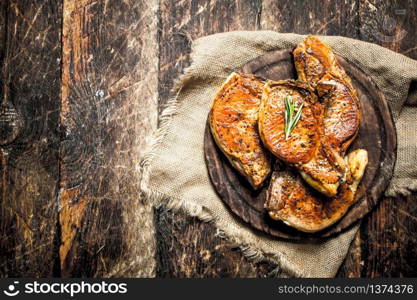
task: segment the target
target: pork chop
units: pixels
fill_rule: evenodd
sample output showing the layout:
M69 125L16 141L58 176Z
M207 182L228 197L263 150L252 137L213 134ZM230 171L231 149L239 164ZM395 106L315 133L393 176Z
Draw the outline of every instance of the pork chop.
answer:
M330 46L324 43L314 36L308 36L299 44L297 46L293 52L295 66L298 76L298 80L308 82L314 87L316 86L319 81L323 78L323 76L329 73L336 78L344 82L350 89L354 90L350 78L338 61Z
M315 232L320 231L332 225L342 218L346 213L351 205L357 201L356 193L360 182L362 179L368 160L367 150L358 149L353 151L346 157L347 165L352 175L353 180L352 183L343 182L340 187L338 193L334 197L328 198L308 188L299 175L295 172L287 169L280 171L274 171L271 180L267 195L267 199L265 203L265 208L268 212L271 218L282 221L286 224L299 230L305 232Z
M216 143L228 159L234 168L245 177L255 190L259 188L271 172L270 155L263 146L258 131L258 114L264 82L263 80L252 75L247 75L232 73L215 96L209 115L209 123L212 135Z
M361 109L356 94L350 89L346 83L336 78L329 74L325 74L317 84L316 89L321 101L325 107L323 120L324 124L324 133L333 148L339 151L339 153L343 155L356 136L359 130L361 118Z
M308 36L304 41L299 44L293 53L298 79L302 81L308 81L316 90L321 102L324 104L324 115L323 119L325 132L324 133L330 142L329 146L338 151L342 157L345 152L358 133L361 119L361 112L360 103L355 89L350 78L338 61L331 48L314 36Z
M343 159L333 158L335 154L334 151L329 151L329 147L324 135L323 120L323 107L312 90L307 83L291 80L274 81L270 81L266 83L263 90L261 106L259 110L259 132L265 147L281 160L296 167L300 172L302 176L311 186L327 196L334 196L337 192L340 180L343 176L344 170L344 166L339 166L333 162ZM288 137L285 133L286 119L285 115L287 109L284 102L290 99L298 110L302 108L301 117Z

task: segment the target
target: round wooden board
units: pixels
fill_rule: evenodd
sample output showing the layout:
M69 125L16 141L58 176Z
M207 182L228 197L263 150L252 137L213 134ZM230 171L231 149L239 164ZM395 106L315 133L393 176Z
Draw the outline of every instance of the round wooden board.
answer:
M354 224L371 210L377 203L388 184L393 172L396 156L397 137L394 125L388 104L384 96L370 78L358 68L341 57L337 57L339 61L351 78L362 104L363 118L358 136L349 148L348 152L354 149L363 148L368 150L369 162L363 179L357 193L358 200L341 220L327 229L313 234L304 233L290 227L281 222L270 219L263 208L268 182L258 191L254 191L247 182L230 164L224 155L215 144L208 126L206 126L204 141L205 159L211 181L220 197L234 213L254 228L276 237L291 239L314 239L326 237L339 233ZM240 72L255 74L264 78L275 80L287 79L296 77L291 50L272 51L249 62L243 66Z

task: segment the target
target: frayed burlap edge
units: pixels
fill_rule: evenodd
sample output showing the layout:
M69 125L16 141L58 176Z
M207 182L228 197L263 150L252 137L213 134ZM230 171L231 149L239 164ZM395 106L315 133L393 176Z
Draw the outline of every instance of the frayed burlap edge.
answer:
M216 220L212 214L205 210L203 206L184 201L175 197L170 197L160 192L154 191L149 188L149 181L153 159L155 158L155 151L162 142L167 133L169 127L173 116L177 114L177 99L178 95L181 91L181 86L185 86L187 81L191 79L193 75L191 75L193 68L192 63L184 72L174 84L173 93L175 96L170 99L160 116L160 125L149 145L149 149L140 163L141 172L140 187L143 198L157 207L163 206L168 209L176 211L183 210L191 216L196 217L202 221L216 224ZM245 243L239 238L228 235L217 226L217 236L226 240L235 248L239 248L244 256L250 261L255 263L264 261L276 264L278 266L269 273L272 275L279 275L282 277L290 276L297 277L309 277L307 273L295 268L284 256L277 253L265 253Z
M413 180L406 178L393 178L390 183L385 192L385 196L389 197L404 196L408 196L417 191L417 183ZM401 181L401 184L397 183L397 181Z

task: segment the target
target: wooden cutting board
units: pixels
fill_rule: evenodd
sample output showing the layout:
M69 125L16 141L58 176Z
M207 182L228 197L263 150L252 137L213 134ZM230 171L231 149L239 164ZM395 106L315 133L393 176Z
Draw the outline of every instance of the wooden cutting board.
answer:
M397 137L392 117L385 97L377 87L370 77L353 64L341 57L337 57L339 61L351 78L354 86L357 90L363 112L363 118L358 136L349 148L348 152L358 148L368 149L369 161L363 180L360 185L356 196L358 200L341 220L329 228L314 234L304 233L290 227L279 221L275 221L269 218L263 207L269 182L267 181L261 190L254 191L247 182L230 164L213 140L208 124L205 131L204 146L206 163L211 181L218 194L231 211L252 227L273 236L289 239L314 239L326 237L339 233L356 223L363 217L377 204L388 184L393 172L396 156ZM245 73L251 73L272 80L279 80L297 77L290 49L272 51L247 63L239 71Z

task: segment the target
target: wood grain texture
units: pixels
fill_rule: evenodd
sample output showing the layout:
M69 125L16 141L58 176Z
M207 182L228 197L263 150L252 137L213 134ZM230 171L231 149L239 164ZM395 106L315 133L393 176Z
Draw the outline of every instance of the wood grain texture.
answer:
M189 58L192 40L202 36L222 32L236 30L257 30L261 5L261 0L245 0L209 1L194 0L174 2L163 0L160 3L159 56L160 60L159 67L159 91L160 111L164 108L166 102L169 98L174 81L190 63Z
M141 221L143 216L152 217L152 210L140 201L137 187L133 184L141 172L133 167L142 155L157 124L158 113L164 108L174 81L189 63L190 40L220 31L269 29L287 32L342 35L374 42L417 59L416 37L417 1L347 0L342 1L198 0L169 1L163 0L137 1L1 0L0 5L0 147L1 151L0 254L0 276L139 276L151 252L139 253L144 243L152 242L152 224ZM157 274L161 276L210 277L282 276L273 272L275 266L267 264L254 264L243 258L242 253L217 235L215 227L179 212L174 213L162 208L156 212L157 238ZM374 276L416 276L417 195L384 199L363 224L338 275L345 277Z
M260 21L260 28L272 30L279 32L292 32L300 34L331 35L339 35L354 38L358 36L358 24L359 18L357 1L344 0L340 1L326 0L321 0L305 1L299 0L293 1L277 0L263 0Z
M413 58L417 57L417 49L415 41L415 29L417 17L417 5L416 1L391 1L388 3L378 0L371 0L369 1L360 1L358 9L359 13L359 28L360 38L367 41L378 44L397 52L404 54Z
M159 101L161 110L165 107L175 80L190 63L189 58L191 40L208 34L232 30L257 30L259 23L259 15L261 8L261 1L183 1L175 2L163 0L160 4L160 24L159 45L160 49L159 82ZM156 212L157 248L157 264L158 274L162 276L211 277L220 277L231 276L238 277L253 276L255 271L250 262L243 258L240 250L231 248L233 247L228 241L214 237L216 229L211 223L204 223L195 218L188 217L182 212L169 212L170 222L166 221L167 210L162 208ZM211 251L210 261L215 263L206 264L201 268L201 257L195 253L200 245ZM182 267L178 266L178 261L183 260L186 265ZM165 249L174 249L173 246L179 246L172 252ZM225 267L218 267L223 263ZM273 265L266 268L273 269ZM223 249L216 252L215 249Z
M59 212L60 246L59 253L62 276L140 276L153 276L153 223L152 210L148 204L141 201L138 185L140 175L138 166L145 149L147 138L156 127L157 120L156 91L157 77L156 36L155 1L86 1L64 0L64 8L62 53L63 57L62 72L61 127Z
M56 236L57 210L56 198L59 172L58 165L59 141L59 117L60 63L61 53L59 41L61 37L62 7L60 1L1 1L0 6L0 102L0 158L1 162L0 171L1 176L0 193L0 277L44 277L56 275L54 264L57 258L57 245L54 240Z
M208 124L205 131L204 148L207 168L212 183L220 197L236 215L240 217L251 226L270 235L288 239L318 239L337 234L353 225L374 208L388 184L393 172L396 155L397 138L393 120L386 99L369 76L341 57L336 57L351 79L361 101L362 119L358 135L352 144L348 151L361 148L368 150L368 164L363 178L356 193L357 201L340 221L329 228L313 234L304 233L296 230L280 222L273 221L268 217L264 207L268 185L255 192L231 165L214 142ZM254 74L267 79L273 80L296 79L291 49L273 51L252 60L245 64L240 71L249 74Z
M212 277L216 278L221 277L271 277L280 275L276 269L277 265L262 262L256 263L251 262L246 259L238 248L231 245L218 235L216 228L195 218L187 216L185 213L169 211L163 208L156 210L156 222L158 225L157 235L158 247L157 258L158 262L157 277L201 278Z
M414 253L417 242L417 194L406 197L384 198L378 207L365 221L361 229L361 261L356 263L360 263L362 267L358 276L377 277L395 277L399 276L410 277L417 277L417 259ZM378 1L360 1L359 11L360 21L360 39L376 43L397 52L402 53L417 60L417 50L416 46L417 34L415 29L417 25L417 1L393 1L387 2L376 0ZM347 265L347 269L353 268Z

